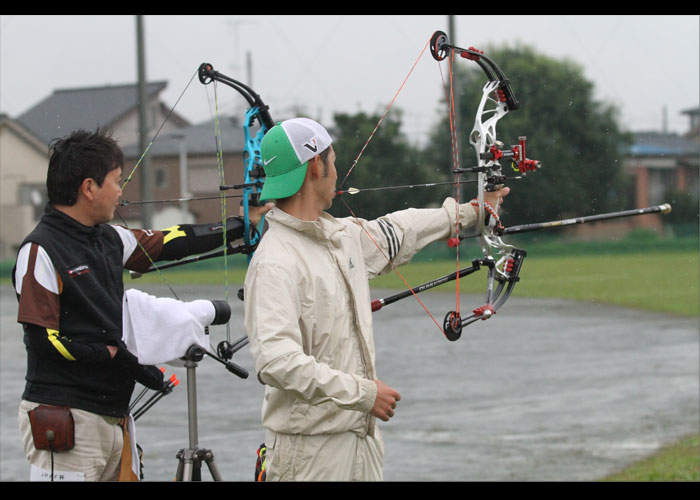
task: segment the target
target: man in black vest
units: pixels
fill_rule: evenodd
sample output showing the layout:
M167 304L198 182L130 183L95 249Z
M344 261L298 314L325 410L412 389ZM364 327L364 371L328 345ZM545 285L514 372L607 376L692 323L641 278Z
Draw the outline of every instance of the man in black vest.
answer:
M222 244L221 223L208 225L181 225L162 231L134 230L108 224L113 218L121 192L123 153L115 141L106 133L80 130L52 143L47 176L48 202L40 222L21 245L13 273L13 280L19 301L18 322L23 325L27 359L26 385L19 411L19 425L34 479L46 478L54 470L67 480L136 480L128 465L132 458L127 432L128 406L136 381L154 389L162 388L163 375L156 367L140 365L122 342L122 303L124 291L122 279L124 268L142 272L154 261L173 260L215 248ZM74 420L74 438L63 452L55 453L36 443L46 441L39 406L50 417L52 431ZM227 239L232 240L242 237L243 223L237 216L227 220ZM59 443L71 437L51 434L51 442ZM263 214L270 206L258 210Z

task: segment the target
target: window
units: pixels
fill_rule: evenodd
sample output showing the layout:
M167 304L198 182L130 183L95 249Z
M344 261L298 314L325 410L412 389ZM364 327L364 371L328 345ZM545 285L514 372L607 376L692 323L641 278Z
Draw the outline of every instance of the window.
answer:
M18 186L18 191L17 195L18 205L31 205L33 208L33 217L38 220L43 213L44 207L47 201L47 194L46 185L43 183L20 183Z
M165 189L168 185L168 176L167 167L163 166L158 166L160 167L155 167L154 174L154 187L160 189Z

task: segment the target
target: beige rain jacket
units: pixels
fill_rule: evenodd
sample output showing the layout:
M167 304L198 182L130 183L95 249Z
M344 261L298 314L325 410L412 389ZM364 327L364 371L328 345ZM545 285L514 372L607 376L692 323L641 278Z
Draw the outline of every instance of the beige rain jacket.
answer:
M376 395L375 355L368 280L391 271L390 258L395 266L405 264L421 249L431 242L454 236L456 202L449 197L439 209L409 209L393 213L372 221L360 221L372 239L354 218L337 219L324 213L317 222L301 221L276 208L267 214L269 226L250 264L245 281L245 323L258 378L266 387L262 411L262 426L272 431L285 434L318 435L350 431L361 437L374 434L374 419L370 414ZM475 210L467 203L460 206L460 224L466 228L476 223Z

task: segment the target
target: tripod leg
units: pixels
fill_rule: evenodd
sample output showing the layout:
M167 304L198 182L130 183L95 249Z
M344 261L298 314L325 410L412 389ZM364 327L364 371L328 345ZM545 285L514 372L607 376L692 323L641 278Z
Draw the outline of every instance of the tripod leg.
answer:
M215 481L222 481L222 479L218 469L215 462L214 457L212 452L208 450L205 450L206 454L205 460L212 476Z
M182 460L181 457L183 450L181 450L179 454L178 452L177 458L180 459L178 465L176 473L175 480L177 482L183 481L183 473L184 465Z
M194 475L198 475L195 469L195 462L197 461L195 457L196 451L189 449L183 449L176 455L179 460L176 476L176 481L196 481L200 479Z

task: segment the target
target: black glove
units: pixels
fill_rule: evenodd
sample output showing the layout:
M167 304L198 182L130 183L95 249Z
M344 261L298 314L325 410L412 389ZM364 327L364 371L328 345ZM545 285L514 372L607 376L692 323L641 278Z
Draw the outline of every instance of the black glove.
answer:
M156 390L160 390L165 387L164 380L164 375L162 371L156 367L151 365L140 365L137 357L130 353L123 342L118 343L119 348L113 360L118 363L138 382L150 389Z
M133 374L136 381L149 388L154 390L159 391L165 388L164 375L160 369L152 365L137 365L137 367Z

